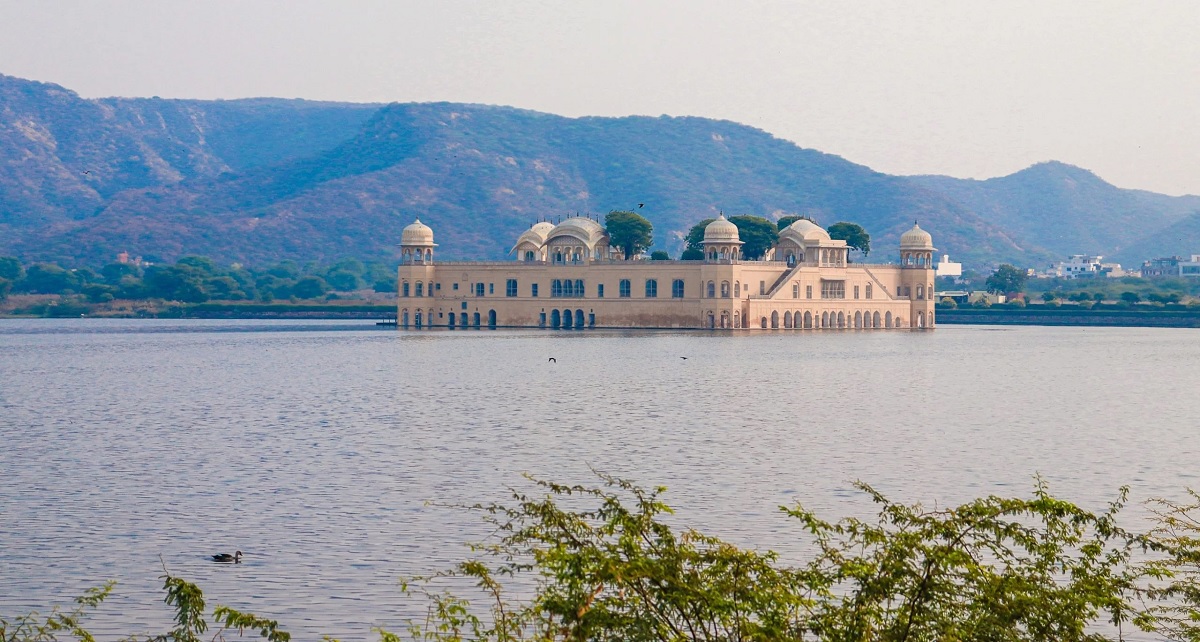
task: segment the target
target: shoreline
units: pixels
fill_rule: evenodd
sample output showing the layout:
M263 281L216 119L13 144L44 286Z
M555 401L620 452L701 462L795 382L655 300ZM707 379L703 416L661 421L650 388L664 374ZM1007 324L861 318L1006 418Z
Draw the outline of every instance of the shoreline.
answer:
M1054 308L1041 309L1029 307L1018 309L937 309L937 325L1015 325L1048 326L1131 327L1200 328L1200 310L1085 310Z

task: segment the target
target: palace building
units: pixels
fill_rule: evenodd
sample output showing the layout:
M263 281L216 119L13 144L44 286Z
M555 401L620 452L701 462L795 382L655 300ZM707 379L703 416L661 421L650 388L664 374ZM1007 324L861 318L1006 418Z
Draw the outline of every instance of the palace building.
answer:
M850 263L845 240L832 240L823 228L801 219L784 229L763 260L743 260L737 227L722 216L705 227L703 261L625 259L619 248L612 247L604 227L592 219L574 216L556 225L541 221L520 235L510 253L515 261L436 261L433 230L418 220L402 230L397 319L401 327L519 327L575 329L598 328L779 329L851 329L934 328L934 250L931 235L916 225L901 236L899 264Z

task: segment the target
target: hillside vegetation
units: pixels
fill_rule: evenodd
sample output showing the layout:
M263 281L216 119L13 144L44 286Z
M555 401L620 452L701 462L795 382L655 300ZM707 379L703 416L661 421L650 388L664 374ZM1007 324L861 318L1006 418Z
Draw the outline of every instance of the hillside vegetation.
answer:
M878 260L890 260L900 233L917 220L934 234L938 247L969 263L1040 263L1067 252L1115 253L1136 245L1138 253L1200 244L1200 237L1164 239L1175 232L1200 233L1182 221L1200 207L1200 197L1175 198L1115 188L1083 170L1054 164L1055 173L1038 167L995 181L890 176L732 122L690 117L567 118L511 108L446 103L367 105L264 98L241 100L85 99L58 85L0 77L0 253L69 265L103 265L122 250L159 262L194 254L255 266L285 260L330 262L350 255L365 261L394 261L401 228L417 216L434 227L443 258L502 258L519 232L538 219L632 208L655 224L656 248L678 256L690 225L718 214L807 215L826 225L838 221L858 222L873 235Z

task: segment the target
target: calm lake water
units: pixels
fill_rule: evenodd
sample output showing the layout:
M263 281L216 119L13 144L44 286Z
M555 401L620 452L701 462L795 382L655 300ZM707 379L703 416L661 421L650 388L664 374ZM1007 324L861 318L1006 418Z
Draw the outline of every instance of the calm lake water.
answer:
M680 521L742 544L798 556L804 550L799 531L776 507L799 501L832 518L871 511L849 482L859 478L898 500L947 504L989 493L1027 494L1039 472L1055 493L1098 510L1126 483L1133 499L1181 495L1185 486L1197 486L1200 332L1188 329L943 327L934 332L785 332L742 335L658 332L400 331L344 322L136 321L0 321L0 614L7 616L62 603L109 578L119 580L116 594L91 621L106 634L162 632L170 616L160 597L162 565L203 587L209 600L279 619L296 638L376 639L372 625L399 630L405 617L423 613L423 604L399 592L399 576L439 570L466 556L465 543L488 535L476 515L425 503L504 500L507 486L528 489L522 472L563 481L590 481L589 466L652 485L664 484ZM209 553L245 551L240 566L212 564Z

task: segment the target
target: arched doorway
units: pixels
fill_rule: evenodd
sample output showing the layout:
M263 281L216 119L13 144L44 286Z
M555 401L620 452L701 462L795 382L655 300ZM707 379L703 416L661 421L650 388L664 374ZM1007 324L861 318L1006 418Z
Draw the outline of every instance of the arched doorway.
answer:
M829 316L828 312L822 312L821 319L820 328L824 329L829 327Z
M418 310L415 313L414 319L416 328L421 328L423 324L423 317L422 312Z
M846 321L844 312L839 312L837 316L837 327L840 329L844 329L846 326Z
M889 310L884 317L885 323L884 327L889 329L893 327L892 313Z
M872 328L882 328L881 321L881 316L879 312L875 311L873 315Z
M456 315L452 312L448 314L448 320L447 324L449 328L454 328L456 324Z
M562 326L564 329L568 329L572 328L573 324L573 313L569 310L562 310Z
M460 316L460 325L465 328L468 324L468 317L467 313L463 312Z
M408 310L403 310L401 317L401 325L405 327L409 326L410 321L409 318L409 314Z
M856 311L854 319L854 329L861 329L863 320L861 311Z
M575 310L575 321L574 326L580 329L584 328L585 319L584 312L580 309Z
M761 329L766 329L768 326L768 320L766 316L762 317L760 323Z
M804 314L804 318L803 327L806 329L812 329L813 325L813 321L811 313L806 311Z
M488 315L488 326L491 328L495 328L497 324L497 316L495 310L489 310Z
M786 329L791 329L793 326L793 317L791 311L786 311L784 315L783 322L783 327Z
M478 312L474 312L473 317L473 323L474 327L478 328L481 324L481 314Z
M561 326L561 320L560 311L556 309L551 311L550 324L552 328L556 329Z

